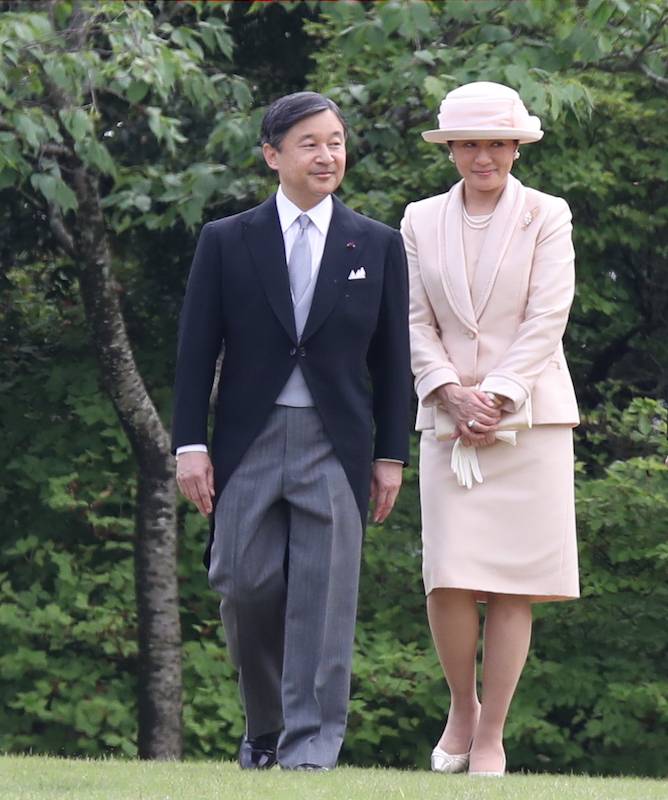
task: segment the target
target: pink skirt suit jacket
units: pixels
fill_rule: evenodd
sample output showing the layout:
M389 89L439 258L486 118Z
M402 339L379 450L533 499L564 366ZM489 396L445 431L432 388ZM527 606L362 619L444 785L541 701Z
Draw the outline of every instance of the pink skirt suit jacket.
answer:
M479 234L485 236L475 272L467 271L462 226L463 180L446 193L408 205L401 227L410 269L410 326L412 365L418 399L417 430L421 431L420 478L423 536L423 574L427 593L437 587L471 589L484 601L487 592L528 594L535 600L562 599L579 596L574 507L572 429L579 421L576 397L561 343L574 293L574 255L570 209L564 200L530 189L510 175L488 230ZM434 412L429 396L439 386L452 382L505 396L504 411L517 411L531 395L534 428L518 432L516 447L503 442L477 449L483 480L469 489L459 486L449 465L453 442L438 442L434 435Z

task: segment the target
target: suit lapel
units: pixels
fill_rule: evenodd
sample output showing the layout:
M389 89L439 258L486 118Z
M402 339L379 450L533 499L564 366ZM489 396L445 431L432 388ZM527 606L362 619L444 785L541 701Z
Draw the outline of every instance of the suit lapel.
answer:
M366 232L359 224L354 214L337 198L333 197L334 207L317 280L310 312L301 339L302 343L315 332L328 316L346 285L351 270L356 268L366 237Z
M506 254L511 237L517 226L517 223L525 201L526 190L518 180L509 174L506 187L498 203L484 242L471 288L471 295L476 319L480 318L489 299L500 266Z
M461 321L471 330L477 330L479 320L490 297L499 268L506 254L525 202L526 188L510 174L507 185L499 200L484 242L475 274L470 287L468 278L462 234L463 181L455 185L440 210L438 237L438 258L441 269L442 284L452 308Z
M243 233L252 258L253 263L273 310L288 334L296 344L298 340L295 325L294 311L290 291L283 235L281 230L274 195L255 209L253 216L247 221L242 222Z
M463 181L459 181L451 190L441 207L438 223L438 262L440 266L442 284L451 307L467 329L477 330L477 323L472 303L465 258L462 231Z

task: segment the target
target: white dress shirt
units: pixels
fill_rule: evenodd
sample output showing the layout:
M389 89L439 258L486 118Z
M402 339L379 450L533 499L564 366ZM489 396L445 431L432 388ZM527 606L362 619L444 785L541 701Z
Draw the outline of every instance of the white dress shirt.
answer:
M307 230L312 257L311 272L312 278L317 274L322 258L333 210L333 203L331 195L326 196L319 204L305 212L288 199L280 186L276 195L276 204L281 228L283 235L286 259L286 264L289 260L291 251L300 228L298 221L299 216L305 213L310 219L313 224Z

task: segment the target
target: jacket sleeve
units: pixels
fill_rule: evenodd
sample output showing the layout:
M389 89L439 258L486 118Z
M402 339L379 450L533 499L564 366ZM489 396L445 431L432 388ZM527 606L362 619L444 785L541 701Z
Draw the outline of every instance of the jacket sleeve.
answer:
M383 287L377 326L367 354L367 366L370 374L373 392L373 411L375 427L374 458L392 459L408 464L409 456L409 426L411 391L411 382L408 325L408 282L406 258L402 240L397 231L392 230L385 258Z
M203 444L208 442L208 423L210 398L215 376L216 362L221 350L223 341L221 279L221 258L214 223L207 223L202 230L192 264L179 326L179 331L172 425L172 449L191 444Z
M567 204L562 198L553 198L550 211L539 233L532 261L526 310L513 341L496 367L487 374L481 384L481 389L509 397L516 411L531 393L533 386L559 348L566 326L574 295L575 274L574 269L575 256L572 241L572 216Z

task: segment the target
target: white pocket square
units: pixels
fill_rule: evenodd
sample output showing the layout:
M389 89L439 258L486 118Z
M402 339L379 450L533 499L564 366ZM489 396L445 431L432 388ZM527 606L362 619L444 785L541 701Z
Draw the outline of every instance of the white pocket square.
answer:
M360 267L359 269L355 270L351 270L348 276L348 280L357 280L366 279L366 272L364 267Z

